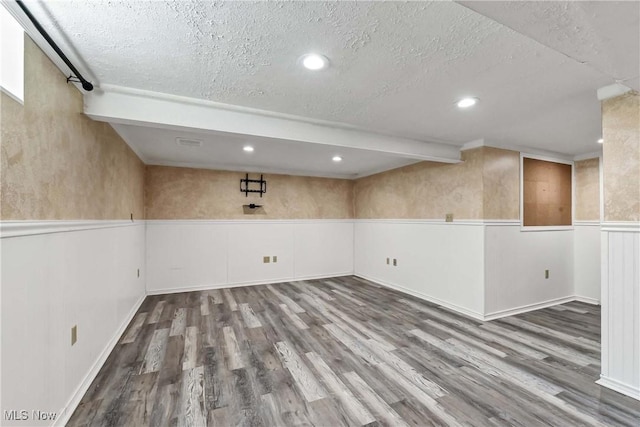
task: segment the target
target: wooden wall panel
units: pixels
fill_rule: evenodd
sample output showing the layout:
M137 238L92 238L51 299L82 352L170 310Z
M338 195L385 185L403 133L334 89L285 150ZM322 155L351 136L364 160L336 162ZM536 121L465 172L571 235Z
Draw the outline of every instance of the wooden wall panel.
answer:
M524 207L524 226L559 226L572 224L572 176L571 165L552 162L528 158L523 158L523 171L524 183L523 187Z

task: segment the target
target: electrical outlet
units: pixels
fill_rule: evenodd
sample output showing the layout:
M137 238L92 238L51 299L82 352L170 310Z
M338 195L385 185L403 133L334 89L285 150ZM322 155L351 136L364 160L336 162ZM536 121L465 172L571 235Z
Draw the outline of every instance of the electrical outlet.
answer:
M393 261L393 266L397 266L397 259L394 258Z
M268 256L263 256L263 263L270 263L270 257Z
M453 217L454 217L453 213L447 213L445 218L446 222L453 222Z
M390 259L388 256L386 259L386 264L389 265L390 263Z
M278 257L276 256L272 256L272 261L273 263L277 263L278 259Z
M547 268L545 271L545 279L549 279L549 271Z
M73 346L77 341L77 325L74 325L71 329L71 345Z

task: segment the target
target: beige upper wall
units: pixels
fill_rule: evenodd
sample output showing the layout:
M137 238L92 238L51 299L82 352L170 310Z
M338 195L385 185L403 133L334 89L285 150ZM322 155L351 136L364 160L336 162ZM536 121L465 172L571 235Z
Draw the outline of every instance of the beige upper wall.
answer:
M604 209L605 221L640 221L640 95L636 92L603 101L602 106L602 125L604 142L603 153Z
M579 221L596 220L600 220L600 189L599 158L595 158L574 162L575 191L575 219Z
M357 180L355 187L356 219L444 219L447 213L454 213L454 219L517 219L519 214L519 154L513 151L484 147L465 151L462 154L463 163L450 164L423 162Z
M245 173L159 166L147 166L146 173L145 206L146 218L154 220L164 219L353 219L353 181L346 180L270 174L264 175L267 185L267 192L262 198L257 194L250 194L247 198L240 190L240 179L245 178ZM259 204L265 206L255 215L245 215L242 206L251 203ZM249 174L252 179L259 178L259 174Z
M143 217L144 165L108 124L93 121L82 114L83 108L82 94L72 85L66 83L65 77L29 37L25 36L25 97L23 106L3 93L1 100L1 152L0 156L1 200L0 216L3 220L123 219Z
M515 151L486 147L483 150L483 219L495 219L508 220L519 219L520 199L520 153Z

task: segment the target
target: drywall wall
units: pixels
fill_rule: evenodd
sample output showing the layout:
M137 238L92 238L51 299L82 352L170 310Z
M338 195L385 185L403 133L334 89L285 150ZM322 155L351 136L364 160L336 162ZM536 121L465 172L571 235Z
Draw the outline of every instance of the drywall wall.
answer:
M519 219L520 175L520 152L489 147L483 147L483 214L482 218L488 220L510 220Z
M0 229L2 300L2 412L13 410L37 410L56 413L56 422L61 423L77 403L145 294L145 223L130 221L131 212L137 220L143 217L144 165L108 125L91 121L82 114L82 95L33 43L27 36L25 42L25 92L24 106L2 93L1 102L2 125L1 164L1 218ZM50 425L52 420L15 421L16 425ZM78 342L71 346L71 328L78 326ZM11 421L3 419L3 425L11 425Z
M532 309L550 303L557 303L573 297L573 230L522 232L518 223L513 225L486 226L484 238L485 252L485 314L488 318L511 314L520 310ZM545 270L549 270L549 279L545 275Z
M456 164L447 164L431 162L423 162L355 180L355 199L356 219L422 219L445 218L446 213L453 213L455 218L466 219L482 219L482 176L483 148L463 152L462 156L463 162Z
M589 159L574 162L574 179L575 197L574 204L575 208L574 215L574 257L573 261L574 277L574 291L576 296L585 302L597 303L601 302L601 263L600 200L600 157Z
M483 318L484 295L483 290L484 270L483 224L463 224L423 221L411 221L357 220L355 226L355 274L371 280L392 287L477 318ZM397 265L393 265L394 258Z
M355 188L356 219L444 219L447 213L453 213L454 219L517 219L519 214L519 152L488 147L482 147L463 151L461 164L446 164L430 162L423 162L356 180Z
M147 290L151 293L161 293L262 283L353 274L353 220L283 220L243 221L239 220L199 221L168 221L147 221ZM264 263L264 257L268 257L268 262Z
M240 190L240 180L245 177L245 173L159 166L146 166L145 206L147 219L156 220L179 219L353 219L353 181L347 180L270 174L264 175L267 185L267 193L261 197L257 194L251 194L247 197ZM243 211L243 205L251 203L263 205L254 215L246 215ZM259 178L258 174L250 174L251 179Z
M144 165L108 124L93 121L84 115L82 94L72 85L66 83L66 78L40 50L29 37L25 36L24 68L25 72L24 106L3 93L1 103L2 124L1 129L2 147L0 155L1 200L0 219L5 220L116 219L129 219L131 214L138 219L143 218L143 193Z
M353 271L353 183L347 180L268 174L263 177L267 182L267 193L262 196L250 193L248 198L240 190L240 181L246 173L158 166L147 166L146 171L145 199L147 223L147 267L148 271L147 292L159 293L349 274ZM246 214L242 206L251 203L264 205L252 214ZM264 263L264 257L269 257L269 263ZM252 178L260 178L255 174L250 174Z
M463 164L446 165L424 162L357 180L355 188L356 217L355 274L395 287L479 318L486 316L496 317L571 298L574 294L573 269L574 262L573 231L522 232L519 221L520 189L520 152L487 147L463 151ZM386 257L399 258L399 266L391 269L386 264ZM581 261L593 263L592 253L581 254ZM449 224L443 222L446 213L454 213L454 221ZM544 278L547 268L551 272L549 280ZM587 291L592 292L593 283L587 283Z
M640 95L636 92L603 101L602 106L602 124L604 144L603 149L604 205L604 221L640 221Z
M574 274L574 292L577 297L586 302L595 303L599 303L601 299L601 239L600 224L598 220L591 223L576 223L573 230L574 246L573 268Z
M87 223L79 222L67 227L65 232L48 233L50 222L31 222L27 234L15 233L11 223L2 223L2 235L12 233L12 237L3 237L0 243L2 247L2 410L28 410L30 418L34 410L57 413L57 421L64 419L75 407L144 297L144 270L145 232L143 224L122 221L105 228L87 228ZM39 422L31 418L27 422L3 420L3 425L50 425L50 421ZM71 329L76 324L78 329L78 341L71 346ZM91 226L105 227L107 220Z
M596 158L583 160L574 162L574 167L575 209L574 218L578 221L599 221L600 217L600 167L599 169L600 158Z

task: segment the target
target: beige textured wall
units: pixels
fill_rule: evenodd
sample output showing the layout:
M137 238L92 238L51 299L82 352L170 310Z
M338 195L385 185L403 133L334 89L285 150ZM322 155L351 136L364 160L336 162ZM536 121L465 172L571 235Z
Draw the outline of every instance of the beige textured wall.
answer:
M574 162L575 190L575 220L600 220L600 215L599 162L599 158L594 158Z
M346 180L270 174L264 175L267 182L267 193L261 198L256 194L250 194L247 198L240 190L240 179L245 177L245 173L159 166L146 166L145 209L147 219L317 219L353 219L353 181ZM252 203L264 205L258 215L244 215L242 205ZM250 174L250 178L259 178L259 174Z
M517 219L519 211L519 154L513 151L484 147L465 151L461 154L464 162L457 164L448 164L429 162L423 162L356 180L355 193L356 219L444 219L447 213L454 213L454 219Z
M484 192L483 205L483 219L493 219L508 220L519 219L520 197L520 153L515 151L486 147L483 150L483 187Z
M602 123L604 143L603 152L604 208L605 221L640 221L640 95L636 92L603 101L602 106Z
M83 108L82 94L73 86L66 84L64 76L29 38L25 35L25 96L24 107L3 93L1 100L1 151L0 158L1 200L0 219L5 220L105 219L128 219L132 212L136 218L143 218L144 165L109 125L91 120L82 114Z

